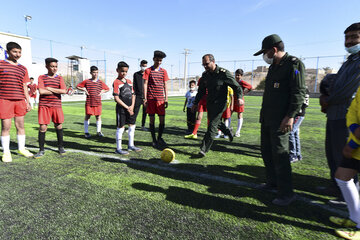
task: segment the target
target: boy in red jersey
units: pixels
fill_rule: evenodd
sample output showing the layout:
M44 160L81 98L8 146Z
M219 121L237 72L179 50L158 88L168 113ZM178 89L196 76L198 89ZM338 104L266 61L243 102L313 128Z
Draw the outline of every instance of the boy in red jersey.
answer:
M122 155L128 155L129 151L133 151L137 152L142 150L139 148L134 146L134 137L136 117L134 113L135 98L132 82L128 79L125 78L127 74L129 65L122 61L118 63L117 71L118 73L118 78L114 81L113 86L113 93L116 104L116 117L117 125L116 138L117 148L115 152ZM128 134L129 138L128 145L128 151L122 150L122 136L125 129L125 124L129 124Z
M207 96L207 91L206 89L206 93L199 102L197 112L198 112L194 127L193 131L191 134L183 136L185 137L183 138L190 139L197 139L197 132L201 124L201 121L203 117L203 113L206 112L207 112L206 102ZM201 77L198 81L197 87L198 86L202 80Z
M12 118L14 118L15 126L17 130L18 150L20 154L26 157L31 157L34 155L25 148L25 140L24 117L31 109L27 85L29 81L28 73L26 68L16 61L21 57L21 46L14 42L9 42L6 47L8 56L8 60L0 60L0 116L2 129L1 130L1 140L3 151L2 162L11 162L12 158L10 150L10 131Z
M238 113L238 117L237 130L235 134L235 137L240 137L240 132L242 127L243 121L243 119L244 105L238 105L238 102L236 98L235 97L234 106L234 112L236 112ZM239 84L242 87L244 95L252 90L252 85L242 80L243 72L243 70L241 69L237 69L235 73L235 79Z
M28 86L30 101L31 108L34 109L34 104L37 104L36 100L37 96L37 86L34 82L34 78L32 76L30 79L30 84L28 84Z
M166 147L167 145L163 139L162 136L165 126L165 109L168 105L168 98L167 81L169 80L168 75L166 70L160 67L162 60L167 56L164 52L156 50L153 57L154 65L151 67L146 69L143 76L144 80L144 103L147 107L147 112L149 116L150 122L149 126L152 137L152 144L154 148L162 149ZM156 140L155 127L155 114L159 115L159 122L158 137Z
M91 116L95 114L97 131L97 136L102 137L104 136L101 130L101 118L102 108L101 99L101 95L109 91L109 87L102 81L98 77L98 69L96 66L92 66L90 69L91 78L83 81L77 85L77 89L81 90L85 92L87 96L85 107L86 114L84 122L84 126L85 138L91 137L88 131L89 121Z
M50 120L52 120L54 124L56 131L58 143L58 150L61 155L66 153L63 146L63 133L62 124L64 121L64 115L62 110L61 99L61 94L66 94L66 86L62 77L56 74L58 66L58 60L54 58L46 58L45 61L48 72L47 74L39 76L38 81L38 86L40 95L39 104L38 115L38 119L40 127L38 135L39 147L39 152L33 157L37 158L41 158L45 153L44 145L45 143L45 136L47 129L48 124L50 124Z

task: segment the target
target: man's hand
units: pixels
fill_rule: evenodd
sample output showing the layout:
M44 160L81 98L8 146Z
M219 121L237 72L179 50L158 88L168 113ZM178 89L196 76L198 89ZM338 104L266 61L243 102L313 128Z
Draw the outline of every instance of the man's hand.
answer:
M185 112L185 106L183 109L183 112Z
M346 147L344 147L342 152L345 158L352 158L352 154L354 150L355 149L351 148L347 143L345 146Z
M289 118L291 117L285 116L280 125L280 131L283 131L281 132L286 133L292 130L294 119L295 118Z
M169 102L165 101L164 106L166 109L168 107L168 103Z
M147 106L147 99L145 97L143 100L143 104L146 109Z
M321 111L324 113L328 112L327 111L328 104L327 101L328 96L322 94L319 99L319 102L321 106Z
M238 101L238 105L240 106L244 105L244 100L240 98L236 101Z
M191 107L191 112L196 112L198 107L198 105L193 104L192 109Z

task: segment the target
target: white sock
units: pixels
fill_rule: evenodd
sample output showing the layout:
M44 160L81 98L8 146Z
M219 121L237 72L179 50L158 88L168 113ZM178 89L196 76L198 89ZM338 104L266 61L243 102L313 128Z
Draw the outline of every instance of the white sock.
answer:
M10 147L9 149L10 143L10 135L6 136L1 136L1 141L4 154L6 152L10 152Z
M25 147L25 135L17 135L18 145L18 149L21 150L19 149L24 149Z
M32 110L34 107L34 103L31 99L30 101L30 103Z
M89 123L90 125L90 120L84 120L84 131L85 133L89 133L88 131Z
M100 121L96 121L97 132L101 132L101 128L102 122Z
M335 178L336 181L338 185L347 204L348 209L349 213L349 218L356 223L357 223L357 228L360 228L360 212L359 197L359 193L353 180L345 181Z
M122 128L117 128L116 134L116 138L117 150L121 150L122 148L122 136L125 129L124 127Z
M134 137L135 129L136 125L131 125L133 126L129 126L128 134L129 138L129 142L128 146L131 147L129 146L133 147L134 145Z
M242 127L243 122L243 118L239 118L241 119L238 119L237 129L236 133L239 133L239 135Z
M225 126L228 127L229 127L229 119L225 119L224 122Z

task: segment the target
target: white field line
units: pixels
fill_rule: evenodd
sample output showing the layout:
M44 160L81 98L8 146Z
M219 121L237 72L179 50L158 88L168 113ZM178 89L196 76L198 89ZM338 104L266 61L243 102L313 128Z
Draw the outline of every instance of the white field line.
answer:
M117 160L124 163L129 163L140 166L145 167L176 173L198 178L232 184L245 187L256 189L260 185L254 183L243 181L238 180L221 176L193 171L189 170L185 170L172 167L172 164L180 163L176 160L169 164L163 162L159 159L159 163L149 163L132 159L123 158L115 155L103 154L86 151L71 149L67 148L66 150L67 152L80 153L88 155ZM309 198L297 194L297 199L310 205L318 207L322 209L341 216L345 217L349 216L347 212L340 209L333 208L323 203L314 201ZM57 151L57 148L49 148L55 151ZM28 148L31 150L39 150L34 148Z

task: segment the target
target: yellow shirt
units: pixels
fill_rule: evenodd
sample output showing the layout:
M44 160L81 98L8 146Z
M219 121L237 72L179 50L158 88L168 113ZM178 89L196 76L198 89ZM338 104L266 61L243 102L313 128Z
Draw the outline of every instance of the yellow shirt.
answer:
M349 127L353 125L354 128L356 128L358 124L359 126L360 124L360 92L358 88L356 95L351 104L348 110L346 117L346 123L350 130L353 128ZM354 134L353 134L351 130L347 141L347 142L350 146L359 145L360 145L360 139L356 138ZM360 147L356 147L351 156L355 159L360 160Z
M231 103L231 99L234 94L234 92L232 88L228 86L227 101L227 108L229 108Z

